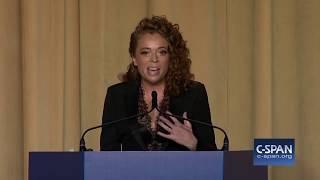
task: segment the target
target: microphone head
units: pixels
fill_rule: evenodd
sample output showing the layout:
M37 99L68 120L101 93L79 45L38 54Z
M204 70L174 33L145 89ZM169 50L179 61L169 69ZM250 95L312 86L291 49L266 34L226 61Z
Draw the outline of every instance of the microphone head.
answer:
M157 106L157 92L156 91L152 91L152 95L151 93L152 97L152 109L156 108Z

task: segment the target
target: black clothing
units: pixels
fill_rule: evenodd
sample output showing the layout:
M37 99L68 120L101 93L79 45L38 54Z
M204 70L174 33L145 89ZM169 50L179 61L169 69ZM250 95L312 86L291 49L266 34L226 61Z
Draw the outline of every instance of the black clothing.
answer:
M151 133L142 125L138 123L136 118L123 121L102 128L100 143L101 150L125 150L130 151L147 150L146 146L151 143L152 139ZM109 87L107 91L104 107L102 123L107 123L126 117L134 115L138 113L138 97L139 83L134 81L122 82ZM178 96L170 96L169 110L172 114L182 116L183 112L187 112L188 118L209 123L211 124L211 120L207 94L204 85L199 82L193 81L188 89L188 90L182 93ZM193 132L198 141L197 150L216 150L215 138L213 129L206 126L191 122L192 126ZM186 147L164 138L157 135L156 140L162 144L162 150L171 151L189 150Z

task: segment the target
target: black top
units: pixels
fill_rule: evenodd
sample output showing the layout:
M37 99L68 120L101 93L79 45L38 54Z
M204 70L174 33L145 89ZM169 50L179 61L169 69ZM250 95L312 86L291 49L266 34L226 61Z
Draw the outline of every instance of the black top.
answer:
M151 134L148 130L138 123L136 118L134 119L126 120L112 124L102 129L100 141L100 146L101 150L113 150L111 151L124 150L132 151L147 150L146 147L152 141ZM121 119L122 118L134 115L138 113L138 98L139 84L136 82L130 81L132 82L124 82L113 85L108 88L104 106L102 123L106 123ZM188 89L188 90L182 93L178 96L170 96L169 111L173 114L182 116L183 112L187 112L188 118L211 124L210 112L206 90L203 84L199 82L193 81ZM197 150L216 150L215 138L213 129L207 126L206 126L191 122L192 126L193 132L198 141ZM178 144L173 141L157 136L157 140L163 144L164 148L161 150L174 151L188 150L186 147Z

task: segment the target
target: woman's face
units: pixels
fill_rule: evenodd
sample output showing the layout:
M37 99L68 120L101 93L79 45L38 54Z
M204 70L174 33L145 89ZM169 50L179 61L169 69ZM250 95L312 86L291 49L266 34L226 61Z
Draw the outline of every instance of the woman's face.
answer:
M169 58L168 43L160 34L156 33L146 33L141 36L137 42L137 47L135 51L135 55L133 58L134 65L138 67L138 71L141 76L143 83L147 83L151 85L157 85L165 83L165 76L168 71L169 62Z

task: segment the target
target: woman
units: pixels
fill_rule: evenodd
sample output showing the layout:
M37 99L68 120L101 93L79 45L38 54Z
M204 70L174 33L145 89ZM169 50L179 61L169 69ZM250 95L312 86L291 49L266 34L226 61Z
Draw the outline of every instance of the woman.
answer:
M141 113L145 113L151 109L151 92L156 91L158 95L157 100L159 109L163 112L201 121L211 124L210 112L207 94L204 85L198 82L192 80L194 75L190 73L191 61L189 57L189 50L179 31L178 25L170 23L165 17L154 16L151 18L145 18L141 20L131 35L129 51L132 61L129 65L128 70L122 77L122 82L108 88L104 107L103 118L103 123L108 123L126 117ZM214 133L211 128L184 120L184 121L160 113L154 109L152 112L142 117L119 122L103 128L100 141L101 150L191 150L216 150Z

